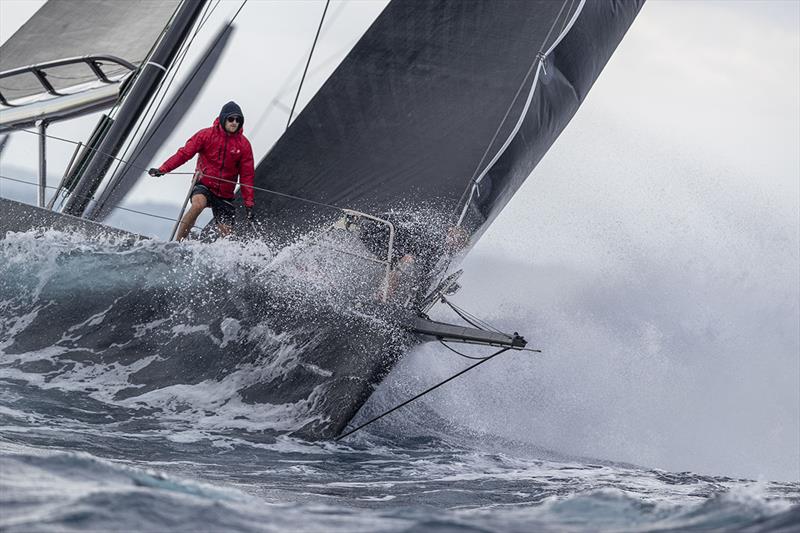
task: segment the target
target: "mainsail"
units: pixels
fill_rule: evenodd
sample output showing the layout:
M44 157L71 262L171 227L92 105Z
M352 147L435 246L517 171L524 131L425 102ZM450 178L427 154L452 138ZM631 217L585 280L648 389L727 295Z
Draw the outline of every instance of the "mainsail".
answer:
M447 0L436 2L395 0L386 8L279 141L256 167L256 186L280 193L375 214L422 204L444 213L453 225L460 223L473 235L493 219L527 177L577 109L643 4L643 0L599 0L588 2L541 0ZM283 224L306 230L326 215L311 204L256 190L256 206L260 216L271 221L268 232Z

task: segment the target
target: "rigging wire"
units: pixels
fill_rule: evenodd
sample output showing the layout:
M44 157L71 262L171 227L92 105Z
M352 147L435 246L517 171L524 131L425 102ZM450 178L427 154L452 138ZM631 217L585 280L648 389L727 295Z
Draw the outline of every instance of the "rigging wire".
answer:
M173 218L146 212L121 206L116 206L117 209L130 212L137 214L170 221L174 222ZM11 177L3 175L0 175L0 179L2 179L10 181L29 185L39 187L39 183L32 182ZM58 187L45 185L45 188L58 190ZM203 229L197 226L193 226L194 229ZM93 199L93 197L85 196L83 198Z
M483 357L471 356L460 352L450 346L440 339L439 342L440 344L452 352L460 356L468 359L477 360L483 360L490 356Z
M334 204L317 201L290 194L252 185L250 188L270 194L313 205L341 211L343 207ZM13 130L54 139L64 142L77 145L79 142L49 134L43 134L39 132L15 127ZM127 165L135 169L141 170L145 173L148 169L142 166L131 163L118 157L107 154L95 148L91 148L87 146L87 149L106 155ZM234 180L229 180L219 177L206 174L202 174L203 176L225 182L237 184L238 182ZM164 175L195 175L197 172L171 172ZM92 195L89 199L96 199Z
M264 192L318 206L339 210L345 209L337 205L317 201L252 185L247 187ZM44 134L22 128L13 128L14 130L28 133L39 136L43 136L76 145L81 143L71 140L49 134ZM91 148L87 147L87 149L97 152L117 160L136 169L147 171L146 167L132 163L123 159L105 153L95 148ZM203 174L204 176L224 182L239 183L234 180L229 180L219 177ZM193 175L197 172L171 172L164 175Z
M570 5L566 12L563 23L559 32L559 34L564 32L570 19L570 15L574 6L575 2L580 0L571 0Z
M148 58L150 58L161 40L165 35L172 21L176 17L181 5L177 5L167 24L163 28L153 43L136 70L131 77L123 81L122 90L126 93L140 75L147 63ZM109 118L113 118L118 111L124 98L124 94L120 94L118 99L108 113Z
M153 114L150 117L145 128L145 132L149 129L156 115L156 112L163 102L170 88L176 79L178 70L180 69L191 45L199 32L210 18L219 5L222 0L217 0L213 8L202 18L200 23L190 39L181 50L181 54L177 62L171 68L171 79L166 85L162 94L158 102L155 106ZM228 22L227 27L230 27L248 0L244 0L232 19ZM149 141L152 137L152 133L147 138L142 140L139 144L143 144ZM156 92L160 92L166 78L165 76ZM176 103L177 99L169 107L165 113L169 113ZM149 113L150 107L145 113ZM203 58L204 62L207 56ZM127 148L125 153L127 155ZM178 97L183 93L181 92Z
M476 321L471 320L468 316L459 309L452 305L446 300L443 297L442 300L444 303L448 303L455 313L466 322L472 326L478 329L485 329Z
M294 111L299 98L304 81L319 37L330 2L330 0L326 0L326 2L320 22L314 39L304 71L288 118L286 126L287 131L290 126Z
M289 111L289 106L282 103L280 99L289 90L293 80L303 67L303 60L301 57L299 62L295 64L291 71L285 78L280 87L275 91L275 95L266 108L255 122L249 129L251 137L256 137L265 123L267 123L269 117L273 110L277 108ZM359 39L355 39L347 45L343 46L340 50L334 52L317 64L314 69L309 69L309 73L313 73L320 70L328 65L335 59L340 58L342 50L349 50ZM341 1L332 11L331 17L327 17L328 23L320 33L320 37L324 37L344 10L347 4Z
M442 302L446 304L463 319L478 329L483 329L497 333L503 333L503 331L497 328L488 322L470 313L464 309L457 306L451 301L443 296L441 296Z
M170 73L171 77L167 83L168 75L164 75L154 93L156 95L161 92L160 99L156 105L156 97L151 99L142 116L147 116L153 110L145 127L144 120L139 121L133 133L130 137L131 141L127 145L122 154L122 159L126 158L134 143L133 141L144 126L145 133L148 130L157 113L156 113L177 76L178 71L188 53L189 48L205 23L210 17L219 4L221 0L217 0L216 4L209 10L211 3L205 5L204 12L200 18L200 22L189 40L183 44L180 51L178 60L173 62L170 68ZM111 175L115 175L118 171L122 163L118 162Z
M509 347L505 347L482 359L476 363L462 370L446 379L405 401L349 431L337 437L333 440L338 441L360 430L378 420L414 401L429 393L447 383L477 367L487 362L493 358L509 350Z
M140 150L134 152L130 159L138 158L147 143L152 139L156 132L150 128L157 115L158 110L166 97L169 90L174 82L192 43L197 35L222 1L217 0L216 4L202 19L196 30L188 42L184 47L178 60L171 68L171 79L166 85L144 128L145 135L137 144ZM227 24L224 31L219 34L216 40L198 64L203 65L227 31L231 26L249 0L244 0ZM172 101L162 116L168 116L186 90L188 84L192 82L200 69L193 72L183 87ZM109 212L104 203L97 206L99 215L104 211ZM141 121L137 127L132 139L137 135L145 122ZM122 155L126 156L133 145L132 140ZM116 175L122 163L118 163L112 175ZM155 101L155 97L145 113L149 113L151 107ZM105 194L105 190L98 201L102 200ZM115 185L112 183L108 183L107 187ZM161 84L157 91L161 90ZM167 77L162 80L163 84ZM107 203L110 198L106 198Z
M468 182L456 205L454 214L456 226L460 226L466 216L467 210L472 198L472 194L476 191L480 194L478 187L479 172L488 154L495 142L528 79L538 64L544 65L545 56L543 51L566 6L567 2L571 1L565 17L565 22L560 32L564 31L575 0L563 0L561 7L542 42L536 55L520 85L510 103L494 134ZM446 260L438 281L441 282L446 276L453 259L451 254ZM484 171L488 170L488 166Z

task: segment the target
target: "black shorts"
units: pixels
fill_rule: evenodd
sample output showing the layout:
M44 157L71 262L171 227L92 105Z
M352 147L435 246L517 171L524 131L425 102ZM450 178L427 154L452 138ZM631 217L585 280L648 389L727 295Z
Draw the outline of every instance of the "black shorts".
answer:
M211 207L213 215L217 223L227 225L232 225L235 217L235 208L231 201L220 197L214 194L204 185L200 184L196 184L192 190L192 197L196 195L201 194L205 196L207 200L207 204Z

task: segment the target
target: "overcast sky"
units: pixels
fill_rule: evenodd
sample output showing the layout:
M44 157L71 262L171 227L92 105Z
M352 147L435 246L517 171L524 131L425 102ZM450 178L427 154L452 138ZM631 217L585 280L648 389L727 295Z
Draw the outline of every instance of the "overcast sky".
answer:
M608 138L612 127L622 132L641 131L637 138L645 154L653 147L672 146L679 155L693 154L707 163L726 164L737 171L731 179L758 172L759 182L768 181L777 199L796 204L800 170L798 88L800 78L798 32L800 3L796 1L651 1L647 3L575 119L602 120L608 127L603 135ZM197 100L196 105L156 157L159 164L197 130L210 124L223 102L233 99L242 105L249 120L246 131L252 142L257 161L283 131L287 112L270 105L276 98L286 105L290 105L324 2L312 0L302 2L250 0L237 20L235 37L214 77ZM333 2L300 102L303 106L386 3L382 1ZM186 188L185 179L174 177L168 182L143 179L132 199L136 201L181 202ZM43 3L39 0L0 0L0 41L4 41ZM3 157L2 165L25 168L30 176L36 176L36 137L21 134L14 136ZM74 147L52 140L48 146L49 180L57 183ZM93 116L50 127L53 134L84 141L97 119ZM239 0L223 0L209 28L229 18L241 4ZM592 167L614 162L592 161ZM203 42L193 48L200 54ZM532 188L525 186L520 197ZM212 31L199 37L211 38Z
M649 0L570 125L466 261L465 287L458 298L509 328L524 332L548 354L539 360L486 371L477 397L470 381L439 394L452 394L452 415L469 421L490 408L479 421L490 430L566 451L674 469L778 479L800 479L800 280L800 1L657 1ZM238 21L235 42L195 106L158 155L159 164L195 131L210 124L222 103L232 98L243 105L257 158L265 153L285 126L285 112L264 113L275 96L290 104L296 80L325 2L268 2L251 0ZM334 2L301 103L305 103L381 9L383 2ZM1 172L35 180L36 138L18 133L3 156ZM135 192L136 202L179 203L186 193L186 181L145 178ZM5 39L35 8L35 1L0 0L0 41ZM56 134L84 141L96 119L88 118L50 128ZM451 373L451 368L423 356L409 358L409 375ZM57 181L73 147L51 143L49 181ZM240 4L234 0L222 4L230 15Z

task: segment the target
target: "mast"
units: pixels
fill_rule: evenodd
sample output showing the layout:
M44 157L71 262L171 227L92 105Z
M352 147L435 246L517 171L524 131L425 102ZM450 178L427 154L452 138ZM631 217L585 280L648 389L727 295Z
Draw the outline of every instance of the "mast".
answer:
M75 216L82 216L91 199L140 116L186 38L205 5L206 0L184 0L166 32L125 97L114 122L98 147L65 207L63 212Z

